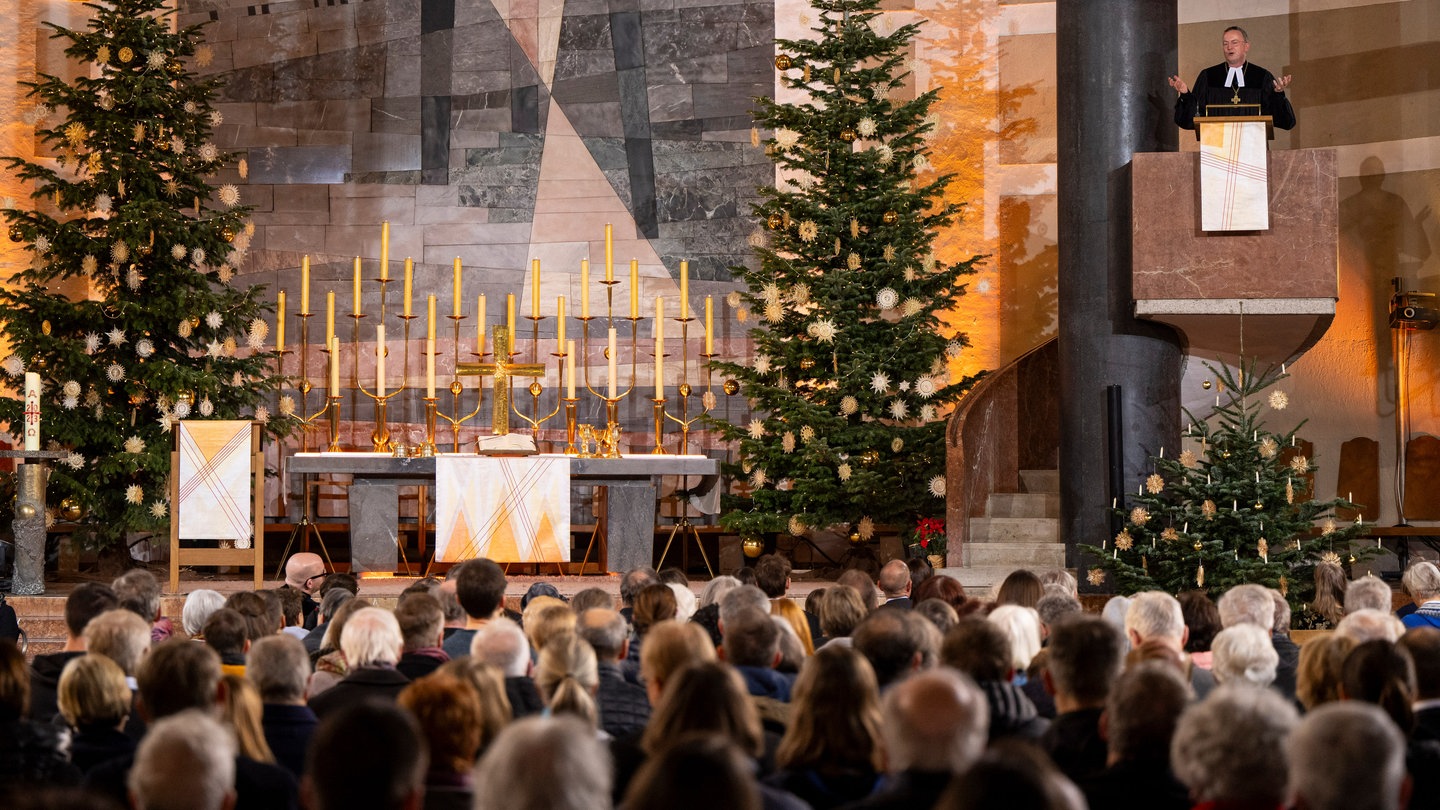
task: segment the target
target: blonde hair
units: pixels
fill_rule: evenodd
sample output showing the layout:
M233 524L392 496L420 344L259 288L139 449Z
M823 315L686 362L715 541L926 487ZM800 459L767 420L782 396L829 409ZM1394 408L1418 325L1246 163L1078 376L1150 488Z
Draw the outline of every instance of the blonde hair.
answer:
M662 689L680 669L693 664L718 660L713 643L704 629L697 624L667 620L654 625L640 651L640 668L643 680L657 683Z
M472 656L447 661L435 672L450 674L465 679L474 689L481 703L479 752L483 753L513 718L513 708L505 689L505 675L498 666Z
M227 674L222 676L222 681L225 686L225 699L222 711L223 720L233 729L242 755L257 761L274 764L275 758L266 740L262 724L263 706L258 689L254 684L242 675Z
M563 632L550 638L540 652L535 678L537 688L552 714L573 714L588 722L593 728L597 725L598 715L594 694L599 684L597 659L592 647L574 632Z
M549 597L536 597L522 616L522 628L533 649L542 649L550 638L563 633L576 633L577 616L569 607L559 600Z
M771 601L771 615L782 617L794 631L795 635L798 639L806 657L813 655L815 651L813 641L803 609L793 600L787 597L782 597Z
M77 728L87 725L103 725L118 727L126 720L131 710L132 692L127 684L124 672L114 661L105 656L91 653L74 658L65 665L59 680L57 700L60 711L70 725Z

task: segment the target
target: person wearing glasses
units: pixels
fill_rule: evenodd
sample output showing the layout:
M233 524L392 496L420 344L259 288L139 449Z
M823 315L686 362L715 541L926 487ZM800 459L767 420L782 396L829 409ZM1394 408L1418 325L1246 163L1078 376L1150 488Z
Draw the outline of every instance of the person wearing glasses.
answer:
M1175 107L1175 124L1184 129L1196 129L1195 118L1207 115L1207 105L1243 105L1258 106L1260 114L1272 116L1274 128L1288 130L1296 125L1295 111L1285 93L1292 80L1290 74L1276 77L1267 70L1247 61L1251 44L1245 29L1232 25L1222 33L1222 49L1225 61L1201 72L1193 85L1187 85L1177 74L1168 78L1169 85L1180 94Z
M322 558L317 554L309 552L301 552L292 555L286 563L285 574L285 586L300 591L302 598L302 607L304 626L313 629L318 602L314 597L327 575Z

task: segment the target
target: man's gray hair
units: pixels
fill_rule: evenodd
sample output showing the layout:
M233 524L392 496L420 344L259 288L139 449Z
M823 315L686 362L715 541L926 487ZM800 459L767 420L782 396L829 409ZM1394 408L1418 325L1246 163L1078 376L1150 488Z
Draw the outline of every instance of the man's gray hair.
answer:
M1406 570L1401 579L1402 589L1418 604L1440 598L1440 569L1433 563L1423 560L1413 564Z
M120 601L120 606L134 612L147 622L154 622L159 614L161 605L161 587L155 576L147 569L133 569L123 574L112 582L112 587Z
M471 642L470 653L472 657L491 664L500 669L505 677L522 677L527 675L531 661L529 641L518 624L506 617L492 619L476 630Z
M955 670L942 667L921 672L901 681L885 693L883 700L884 723L882 729L888 761L887 768L892 774L913 769L935 772L961 773L968 769L985 751L988 733L989 711L987 699L976 684L967 676Z
M217 591L210 589L197 589L187 596L182 609L182 627L186 635L193 638L200 635L205 623L214 612L224 606L225 597Z
M1075 597L1057 588L1053 590L1048 588L1037 602L1035 608L1043 626L1047 628L1066 615L1083 611L1083 606Z
M516 808L546 808L550 810L594 810L610 807L612 786L612 767L609 753L592 728L576 717L562 715L550 717L528 717L512 723L500 733L476 767L474 773L474 810L512 810Z
M598 658L605 662L612 662L619 656L620 652L629 636L629 627L623 616L617 611L607 608L593 608L586 611L578 617L577 632L595 651Z
M768 614L770 610L770 599L758 586L744 585L732 589L725 593L720 602L720 622L724 623L748 608L756 609Z
M1257 584L1243 584L1231 588L1222 594L1217 604L1222 626L1227 628L1242 623L1250 623L1270 632L1274 623L1274 605L1268 588Z
M1154 638L1179 642L1184 635L1185 627L1181 605L1175 597L1162 591L1144 591L1133 596L1125 615L1125 628L1127 635L1132 632L1136 633L1142 642Z
M1350 613L1347 608L1347 614L1336 626L1335 635L1354 640L1357 644L1375 640L1396 641L1406 632L1403 623L1390 612L1373 609L1362 609Z
M1240 624L1220 631L1212 641L1213 673L1217 683L1229 683L1246 684L1259 687L1267 687L1274 681L1279 659L1269 633L1251 624Z
M376 607L365 607L351 614L343 629L339 646L350 668L380 665L394 665L400 657L403 645L403 638L398 622L390 611Z
M138 614L123 608L118 608L101 614L89 622L84 631L87 651L108 657L121 667L127 676L135 676L140 661L151 646L151 623L141 618Z
M256 685L263 703L290 703L303 699L311 667L308 653L301 641L292 635L282 633L269 635L255 641L246 657L246 677Z
M1190 708L1181 718L1171 745L1171 761L1176 777L1189 787L1191 796L1197 803L1222 800L1254 802L1277 806L1285 799L1287 770L1284 742L1298 721L1298 713L1291 703L1274 690L1235 685L1222 685L1217 687L1204 702Z
M159 720L151 726L140 743L127 782L137 810L220 810L234 791L236 747L234 735L212 716L198 709L190 709Z
M343 604L356 596L345 588L332 588L321 598L317 611L326 623L330 622Z
M1393 592L1390 586L1372 574L1367 575L1352 581L1347 587L1344 600L1344 607L1347 614L1366 609L1373 609L1389 613L1393 608Z
M699 596L698 607L704 607L721 601L725 594L743 584L736 578L729 575L722 575L714 578L703 588Z
M1290 771L1289 789L1292 807L1301 797L1309 810L1395 810L1400 807L1400 793L1406 774L1406 745L1403 736L1388 715L1377 706L1360 701L1342 701L1325 704L1311 711L1292 732L1287 743Z
M1042 572L1038 575L1043 588L1057 587L1073 597L1078 597L1078 584L1076 578L1065 569L1054 569Z

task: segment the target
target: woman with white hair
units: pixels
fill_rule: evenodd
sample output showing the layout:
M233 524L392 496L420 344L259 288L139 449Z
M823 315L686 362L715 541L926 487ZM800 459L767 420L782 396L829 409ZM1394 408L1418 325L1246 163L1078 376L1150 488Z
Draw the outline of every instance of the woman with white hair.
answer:
M364 700L377 700L393 703L401 691L410 683L410 679L395 668L403 650L403 638L398 622L392 612L379 607L364 607L350 615L341 632L339 644L347 666L347 674L335 685L309 700L308 705L321 719L342 707Z
M1244 684L1263 688L1269 686L1275 679L1279 658L1269 635L1264 630L1251 624L1242 624L1223 629L1212 641L1212 670L1217 684Z
M1040 651L1041 645L1039 616L1035 609L1017 605L1005 604L995 608L987 615L987 620L999 626L1010 640L1011 663L1015 670L1017 685L1023 684L1024 678L1023 674L1036 654Z
M1414 612L1402 617L1401 621L1407 628L1422 627L1440 627L1440 568L1428 561L1420 561L1410 566L1404 574L1401 582L1402 588L1411 598L1417 608Z
M182 609L182 628L187 636L196 640L203 640L202 635L203 628L210 616L224 605L225 597L217 591L210 589L197 589L187 596Z
M1219 807L1280 808L1286 797L1287 778L1286 739L1298 721L1298 713L1288 700L1273 690L1227 684L1217 687L1205 701L1188 709L1181 717L1172 740L1170 760L1176 777L1189 788L1192 799L1199 805Z

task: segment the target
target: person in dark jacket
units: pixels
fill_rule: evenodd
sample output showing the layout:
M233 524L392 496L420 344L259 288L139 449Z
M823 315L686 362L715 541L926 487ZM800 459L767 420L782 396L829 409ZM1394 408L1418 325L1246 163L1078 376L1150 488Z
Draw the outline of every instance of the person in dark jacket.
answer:
M598 666L599 684L596 696L600 728L613 737L620 737L643 729L649 719L651 709L645 688L628 682L624 676L620 663L627 658L629 643L629 629L624 619L617 611L603 608L589 609L580 616L577 629L580 635L595 651Z
M403 652L396 666L397 670L413 681L433 672L451 659L441 646L443 639L444 612L439 600L433 595L426 593L413 593L402 596L394 615L399 624L403 640Z
M13 642L7 639L0 639L0 800L4 800L10 790L22 792L44 784L77 784L81 773L66 759L63 736L52 725L32 723L23 716L30 700L30 679L24 656ZM0 801L0 806L8 806L8 801Z
M1054 695L1058 714L1040 741L1059 769L1067 776L1076 781L1095 775L1105 768L1108 747L1100 733L1099 724L1111 684L1119 673L1123 662L1123 639L1119 631L1099 616L1080 614L1065 617L1051 630L1048 667L1044 674L1046 691Z
M268 744L278 764L298 779L303 776L306 753L318 722L317 715L306 705L305 692L310 670L309 657L300 641L289 634L275 634L256 641L249 651L246 677L255 683L263 704L261 724Z
M977 617L965 617L945 636L941 649L941 662L973 678L986 699L989 710L988 736L990 741L1013 737L1026 740L1038 740L1049 726L1049 722L1041 717L1030 698L1012 682L1014 671L1011 659L1009 639L1002 629L993 623Z
M66 639L60 652L35 656L31 665L29 719L37 723L50 723L58 714L57 694L59 680L65 665L86 652L84 629L94 617L119 606L118 597L109 586L90 581L76 586L66 598L64 612Z
M344 626L340 640L340 649L347 663L347 674L336 684L310 700L308 705L321 720L342 707L363 701L392 702L411 680L395 668L403 646L400 628L393 614L381 608L365 607L352 614Z
M70 752L71 761L83 774L105 761L134 753L136 741L123 730L132 708L132 693L123 669L107 657L97 654L86 654L69 662L61 675L58 699L61 714L72 729Z
M1174 667L1160 662L1147 662L1133 667L1122 674L1113 685L1106 704L1104 725L1108 748L1107 763L1104 771L1079 783L1090 806L1095 810L1185 810L1191 806L1187 788L1175 777L1170 765L1170 745L1176 727L1190 700L1190 689Z

